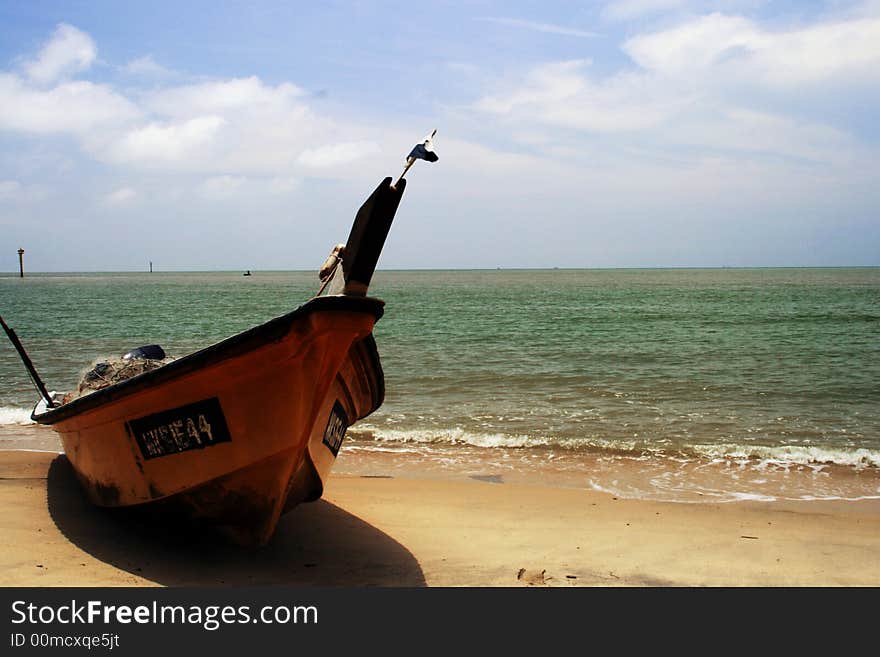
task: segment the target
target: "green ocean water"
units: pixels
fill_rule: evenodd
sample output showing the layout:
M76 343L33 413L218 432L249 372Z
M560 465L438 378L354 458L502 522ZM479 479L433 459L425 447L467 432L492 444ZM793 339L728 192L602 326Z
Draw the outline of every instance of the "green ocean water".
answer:
M429 460L535 464L584 458L650 460L654 463L744 464L757 469L802 467L824 475L838 466L860 472L859 496L879 492L873 473L880 469L880 268L845 269L501 270L459 271L378 271L370 292L386 301L386 313L375 331L386 376L387 393L384 407L349 431L352 450L405 453ZM290 310L316 293L318 280L314 272L209 273L50 274L0 277L0 313L19 335L51 390L68 390L91 361L145 344L158 343L178 357ZM0 348L0 425L23 422L37 396L9 343Z

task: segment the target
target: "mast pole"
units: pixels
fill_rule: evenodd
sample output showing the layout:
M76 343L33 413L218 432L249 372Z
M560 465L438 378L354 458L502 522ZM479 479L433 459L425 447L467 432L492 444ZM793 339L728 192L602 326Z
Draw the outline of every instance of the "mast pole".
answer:
M416 158L408 158L406 166L402 173L399 177L397 181L391 187L392 189L396 189L396 187L404 177L408 171L413 165L416 161Z

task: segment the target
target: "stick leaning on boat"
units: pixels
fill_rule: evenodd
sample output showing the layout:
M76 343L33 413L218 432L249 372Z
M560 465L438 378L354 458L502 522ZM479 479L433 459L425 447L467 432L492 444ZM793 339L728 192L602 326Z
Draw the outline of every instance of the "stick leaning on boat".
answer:
M47 408L52 408L55 404L53 399L35 368L29 356L20 341L14 330L8 326L0 315L0 324L13 345L26 368L34 385L46 404Z

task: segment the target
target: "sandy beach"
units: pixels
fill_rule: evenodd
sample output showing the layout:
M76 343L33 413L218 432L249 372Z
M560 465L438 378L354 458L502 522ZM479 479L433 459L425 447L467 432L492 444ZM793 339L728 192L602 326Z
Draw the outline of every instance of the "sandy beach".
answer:
M624 499L589 490L467 480L462 481L333 475L322 501L301 506L283 518L270 545L254 550L218 544L215 538L168 527L135 513L94 508L84 499L65 456L49 452L0 450L0 586L205 586L254 585L425 586L880 586L880 501L754 502L683 504Z

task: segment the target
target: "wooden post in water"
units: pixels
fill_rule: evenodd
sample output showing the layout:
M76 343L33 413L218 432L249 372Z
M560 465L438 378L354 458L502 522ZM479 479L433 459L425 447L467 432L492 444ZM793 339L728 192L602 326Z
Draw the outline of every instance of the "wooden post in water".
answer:
M20 268L20 278L24 278L23 261L24 248L19 248L18 251L19 260Z

